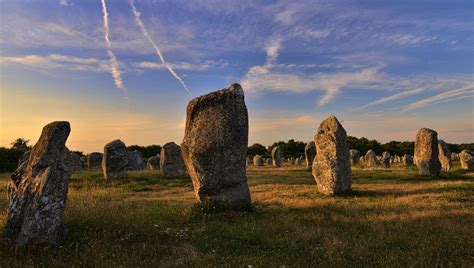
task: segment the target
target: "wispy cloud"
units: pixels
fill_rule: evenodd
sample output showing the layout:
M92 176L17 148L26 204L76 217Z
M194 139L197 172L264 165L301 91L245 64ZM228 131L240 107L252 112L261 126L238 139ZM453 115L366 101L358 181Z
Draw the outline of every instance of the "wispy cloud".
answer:
M184 89L190 93L191 95L191 92L184 81L173 69L172 65L165 61L165 60L162 53L158 47L155 43L151 38L145 26L141 20L140 17L140 12L138 12L134 4L134 0L130 0L130 4L132 8L132 11L135 17L136 22L143 34L150 43L154 48L161 61L162 64L166 66L167 70L180 82Z
M61 5L68 6L73 5L67 0L58 0L58 3Z
M115 84L117 88L125 92L125 88L122 81L121 74L116 56L114 54L111 47L111 43L109 39L109 34L108 15L107 8L105 0L101 0L102 6L103 18L104 38L107 44L107 52L110 58L110 67L111 73L114 79Z
M66 55L56 54L51 54L46 56L38 55L12 56L8 56L0 57L0 62L3 64L19 64L35 69L58 69L72 71L103 72L110 72L110 66L108 61L106 60L94 58L84 58Z
M417 101L401 107L403 111L413 110L427 106L436 104L444 102L473 97L474 93L474 84L472 83L457 89L451 90Z
M172 64L172 68L177 70L198 71L205 71L214 68L222 68L227 66L229 64L225 61L221 61L207 60L200 62L177 62ZM141 69L167 69L166 64L147 61L135 63L134 64L135 67Z
M427 89L425 88L416 88L418 89L404 91L387 97L382 98L378 100L374 101L362 106L358 107L357 110L362 109L373 106L380 105L390 102L407 97L419 94L425 91Z

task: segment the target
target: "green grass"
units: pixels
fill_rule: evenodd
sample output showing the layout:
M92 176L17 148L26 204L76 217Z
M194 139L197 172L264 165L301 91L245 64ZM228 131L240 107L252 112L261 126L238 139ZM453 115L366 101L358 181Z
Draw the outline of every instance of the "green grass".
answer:
M344 197L327 197L318 192L311 174L300 166L287 166L280 168L250 167L248 173L250 188L255 208L254 212L210 212L196 204L189 178L166 178L156 171L132 172L124 180L104 181L100 172L81 172L74 175L71 181L64 222L69 226L69 236L65 245L55 250L37 249L16 250L4 237L0 237L0 266L123 266L215 266L292 267L355 266L472 267L474 260L474 174L461 170L457 164L451 174L434 178L418 176L415 169L396 165L391 169L366 170L358 167L353 170L353 190ZM1 198L0 230L4 229L7 204L6 198ZM0 195L6 197L6 186L10 174L0 174Z

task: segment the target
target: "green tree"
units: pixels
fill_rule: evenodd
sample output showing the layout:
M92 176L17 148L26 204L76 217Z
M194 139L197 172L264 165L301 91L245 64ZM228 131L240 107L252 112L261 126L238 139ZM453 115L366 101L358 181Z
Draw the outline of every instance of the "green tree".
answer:
M11 149L15 149L21 151L27 151L32 148L29 145L28 147L29 140L27 140L23 138L18 138L10 144L12 145Z
M269 154L266 148L262 145L258 143L256 143L247 148L247 156L251 158L252 158L256 155L259 154L259 155L268 157L269 155Z
M272 150L272 149L277 146L279 147L282 152L282 156L285 158L294 157L296 158L304 155L304 150L306 145L307 144L301 141L296 141L292 139L287 142L282 141L276 142L267 148L270 155Z

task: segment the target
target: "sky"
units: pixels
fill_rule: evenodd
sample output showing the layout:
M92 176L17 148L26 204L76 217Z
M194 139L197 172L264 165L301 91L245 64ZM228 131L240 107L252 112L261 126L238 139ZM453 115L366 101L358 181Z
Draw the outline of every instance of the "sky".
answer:
M52 121L65 120L70 121L72 130L67 143L70 149L86 152L101 151L106 143L119 138L127 144L150 145L174 141L179 144L184 134L186 104L194 98L239 82L243 87L249 115L249 144L260 143L268 146L277 141L294 139L306 142L312 140L320 122L330 115L335 115L343 125L348 135L387 142L392 140L413 141L419 128L426 127L437 130L439 138L451 143L474 142L474 1L402 0L343 1L175 0L80 0L0 0L0 146L8 147L19 136L36 143L43 126Z

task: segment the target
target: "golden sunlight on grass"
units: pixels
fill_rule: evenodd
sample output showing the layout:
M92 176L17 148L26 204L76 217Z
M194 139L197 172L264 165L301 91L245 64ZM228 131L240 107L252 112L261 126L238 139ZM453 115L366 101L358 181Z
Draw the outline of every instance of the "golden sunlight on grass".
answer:
M358 168L353 169L353 190L344 197L327 197L318 192L311 174L301 166L285 166L281 168L251 167L247 170L255 211L246 213L226 212L208 212L197 205L189 178L166 178L155 171L131 172L126 180L104 181L100 172L86 171L75 174L71 180L65 219L69 229L69 237L66 244L55 252L31 250L15 251L3 237L0 242L2 261L6 266L39 265L64 266L206 266L245 265L277 267L282 266L437 266L471 267L474 263L474 176L456 167L451 174L435 178L417 176L416 168L405 168L397 165L390 169L369 170ZM0 194L5 195L9 174L0 174ZM5 197L0 201L2 230L4 228L7 203Z

